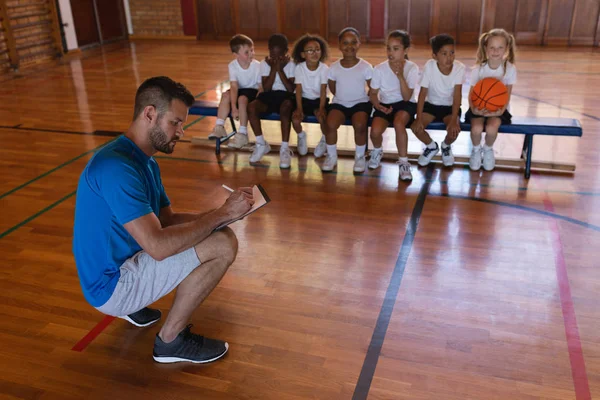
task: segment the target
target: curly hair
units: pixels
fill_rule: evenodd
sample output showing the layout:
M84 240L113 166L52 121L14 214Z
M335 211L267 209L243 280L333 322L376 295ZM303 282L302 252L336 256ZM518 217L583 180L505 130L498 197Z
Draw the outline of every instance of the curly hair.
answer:
M443 47L447 45L454 45L455 41L453 37L447 34L439 34L435 36L434 36L430 39L430 43L432 48L432 53L437 54L442 48Z
M319 60L320 62L324 62L328 58L329 50L327 42L320 36L307 33L298 39L295 43L292 52L292 58L296 64L298 64L305 61L305 58L302 57L301 53L304 52L304 48L308 42L314 41L318 43L320 47L321 51L321 56Z

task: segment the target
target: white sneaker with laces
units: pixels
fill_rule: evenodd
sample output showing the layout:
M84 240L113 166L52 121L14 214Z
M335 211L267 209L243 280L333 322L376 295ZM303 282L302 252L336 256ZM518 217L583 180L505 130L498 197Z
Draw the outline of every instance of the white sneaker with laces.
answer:
M322 137L318 144L315 148L314 152L314 156L315 158L319 158L325 155L327 151L326 143L325 138L323 135Z
M245 134L238 132L232 137L228 140L227 145L228 148L240 149L248 144L249 142L248 136Z
M398 161L399 167L399 174L400 180L405 181L409 181L413 179L411 171L411 167L410 163L406 162L402 162Z
M442 146L441 148L442 152L442 161L444 166L449 167L453 165L454 163L454 157L452 151L451 146L447 146L447 147Z
M301 133L297 135L297 150L299 155L301 156L305 156L308 152L308 147L307 142L306 133Z
M211 139L216 138L220 138L228 135L223 125L215 125L215 126L212 131L209 135L208 138Z
M383 154L383 149L375 149L371 150L370 155L368 166L369 169L375 169L379 167L380 165Z
M291 162L291 157L293 156L293 152L290 148L286 149L281 148L280 151L280 162L279 167L282 169L286 169L290 168Z
M269 144L265 142L265 144L256 143L255 147L251 156L250 157L250 163L255 163L260 161L264 155L270 152L270 146Z
M419 156L418 160L418 164L421 166L426 166L430 163L433 158L439 151L439 145L435 142L436 147L432 149L433 148L426 147L423 151L422 155Z
M484 149L483 152L483 168L487 171L492 171L495 167L495 157L494 153L493 148L489 148L491 149Z
M366 157L367 156L363 155L359 157L355 155L355 160L353 170L354 172L361 173L365 171L366 167Z
M470 170L477 171L481 168L482 160L482 152L481 148L479 149L475 149L475 147L472 151L469 161Z
M332 155L327 154L327 156L324 162L321 167L321 170L326 172L331 171L332 171L336 168L337 164L337 155L332 156Z

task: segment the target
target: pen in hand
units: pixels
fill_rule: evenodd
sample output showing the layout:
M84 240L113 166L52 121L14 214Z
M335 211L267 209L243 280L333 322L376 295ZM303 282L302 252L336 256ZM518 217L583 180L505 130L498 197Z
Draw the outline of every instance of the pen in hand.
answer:
M222 187L230 192L234 192L235 191L231 188L223 184Z

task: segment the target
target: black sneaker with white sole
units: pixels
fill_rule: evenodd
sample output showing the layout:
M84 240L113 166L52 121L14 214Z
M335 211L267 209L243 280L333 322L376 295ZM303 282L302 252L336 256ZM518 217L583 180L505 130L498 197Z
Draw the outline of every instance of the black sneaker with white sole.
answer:
M141 310L126 316L119 317L126 320L132 324L138 327L146 327L151 325L159 321L161 317L161 312L162 311L146 307Z
M153 357L156 362L163 363L187 362L198 363L207 363L215 361L224 356L227 352L229 347L228 343L220 340L206 338L191 332L192 323L182 330L172 342L168 343L163 342L159 335L156 335L153 353Z

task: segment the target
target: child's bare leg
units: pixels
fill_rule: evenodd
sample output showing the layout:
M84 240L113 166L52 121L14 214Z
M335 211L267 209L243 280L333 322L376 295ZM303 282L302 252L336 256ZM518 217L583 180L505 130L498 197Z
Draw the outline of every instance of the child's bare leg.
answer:
M423 143L427 145L431 144L433 141L432 139L426 130L426 128L435 118L435 116L431 114L427 113L423 113L422 116L421 120L422 120L423 129L417 132L418 131L413 131L413 132L417 138L418 139Z
M501 124L501 119L498 117L492 117L488 119L486 125L486 130L485 143L488 147L492 147L497 138L499 128Z
M325 132L327 145L333 145L337 144L337 131L338 129L346 119L344 113L341 111L336 109L332 109L328 115L326 121L326 128Z
M260 115L268 110L268 106L260 100L253 100L248 106L248 119L250 123L254 133L256 137L263 136L261 125Z
M373 144L374 150L382 147L383 138L383 134L389 125L388 121L386 119L379 117L375 117L372 122L370 133L370 137Z
M228 118L230 111L231 107L230 106L230 92L228 89L227 91L223 93L218 107L217 118L220 119L224 120Z
M400 111L395 114L394 120L394 127L396 135L396 144L399 157L407 157L408 138L406 130L406 125L409 121L410 117L408 113L404 111Z
M239 115L240 127L247 127L248 123L248 98L245 96L239 96L238 99L238 107Z
M472 143L474 147L482 145L481 144L482 134L484 127L484 118L471 118L470 125L471 123L471 137Z
M444 142L446 145L450 145L455 142L458 137L458 133L454 134L447 133L446 138L445 136ZM444 117L443 121L446 126L446 127L451 123L453 119L452 115L446 115L448 116Z
M290 133L291 129L291 123L293 104L291 100L286 100L281 103L280 110L279 115L280 113L281 126L282 142L287 143L289 142Z

